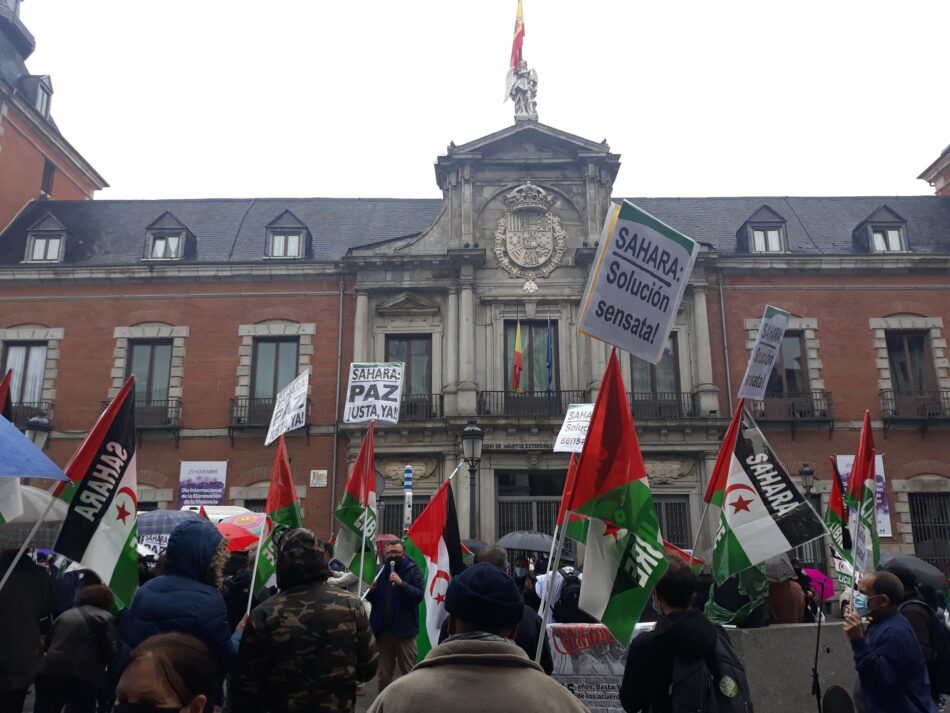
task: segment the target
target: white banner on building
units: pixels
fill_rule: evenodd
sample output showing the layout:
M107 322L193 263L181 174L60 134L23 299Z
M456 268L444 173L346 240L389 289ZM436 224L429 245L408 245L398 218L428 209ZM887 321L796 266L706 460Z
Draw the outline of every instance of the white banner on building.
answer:
M790 314L768 304L764 312L749 362L738 393L738 397L761 401L764 397L773 368L781 349Z
M609 211L602 235L601 244L590 275L582 304L578 330L582 334L603 340L651 363L658 363L661 359L691 272L699 251L697 243L629 202L625 201Z
M883 459L883 455L875 455L875 498L876 510L875 514L878 534L879 537L892 537L892 528L886 488L886 482ZM847 490L849 480L854 460L854 455L838 455L837 460L837 466L841 476L843 489ZM852 535L856 532L852 523Z
M268 432L265 441L265 445L269 445L280 436L285 433L305 425L307 418L307 406L308 386L310 371L306 370L297 377L277 395Z
M593 411L594 404L569 404L563 423L553 448L553 452L569 452L580 453L583 449Z
M350 368L347 395L344 416L344 423L363 423L375 421L398 424L404 363L353 363Z

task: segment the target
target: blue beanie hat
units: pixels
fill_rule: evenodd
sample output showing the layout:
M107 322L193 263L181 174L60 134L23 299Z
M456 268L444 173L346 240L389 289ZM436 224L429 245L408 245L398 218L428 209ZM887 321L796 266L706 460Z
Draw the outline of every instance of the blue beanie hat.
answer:
M524 604L523 599L513 579L490 563L480 562L468 568L452 579L447 589L445 605L446 611L459 619L492 629L502 629L516 626L522 619Z

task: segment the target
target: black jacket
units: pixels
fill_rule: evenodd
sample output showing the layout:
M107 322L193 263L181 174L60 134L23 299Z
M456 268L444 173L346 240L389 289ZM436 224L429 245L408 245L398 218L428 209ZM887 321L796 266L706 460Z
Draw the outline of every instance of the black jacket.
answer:
M714 653L718 635L716 627L699 610L692 609L670 613L660 617L654 630L636 636L630 644L626 666L620 691L621 704L628 713L647 711L654 713L668 713L671 709L670 686L672 678L674 657L694 658L710 656Z

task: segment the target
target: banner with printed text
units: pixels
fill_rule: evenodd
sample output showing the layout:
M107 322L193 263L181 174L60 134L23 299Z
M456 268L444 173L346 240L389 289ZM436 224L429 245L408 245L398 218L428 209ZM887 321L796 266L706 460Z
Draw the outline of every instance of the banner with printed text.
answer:
M764 312L749 362L738 393L738 397L759 401L764 399L771 373L781 349L790 314L780 309L767 305Z
M892 527L886 488L886 482L883 459L883 455L875 455L875 490L876 518L878 537L892 537ZM854 460L854 455L838 455L837 464L842 481L842 487L846 492Z
M225 501L226 474L228 461L182 461L180 467L179 494L179 506L223 505Z
M580 453L583 449L593 412L594 404L570 404L553 448L553 452L567 452Z
M402 389L403 373L404 367L403 363L353 363L350 367L344 417L344 423L366 423L371 421L398 424Z
M298 376L279 392L276 398L269 428L265 441L265 445L269 445L283 434L307 425L308 390L310 373L309 368Z
M593 266L582 303L578 332L607 342L651 363L658 363L662 356L699 249L696 242L625 200L621 205L613 205L607 216L598 253Z

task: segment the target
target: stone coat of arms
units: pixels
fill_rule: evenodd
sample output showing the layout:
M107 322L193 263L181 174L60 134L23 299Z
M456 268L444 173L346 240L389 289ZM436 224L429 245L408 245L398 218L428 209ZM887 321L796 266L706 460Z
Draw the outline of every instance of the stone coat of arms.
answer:
M559 218L551 211L555 198L540 187L527 182L511 191L506 197L507 212L498 222L494 237L495 253L501 267L514 277L525 279L524 291L531 294L539 289L535 279L548 277L561 263L566 245L566 235L561 227Z

